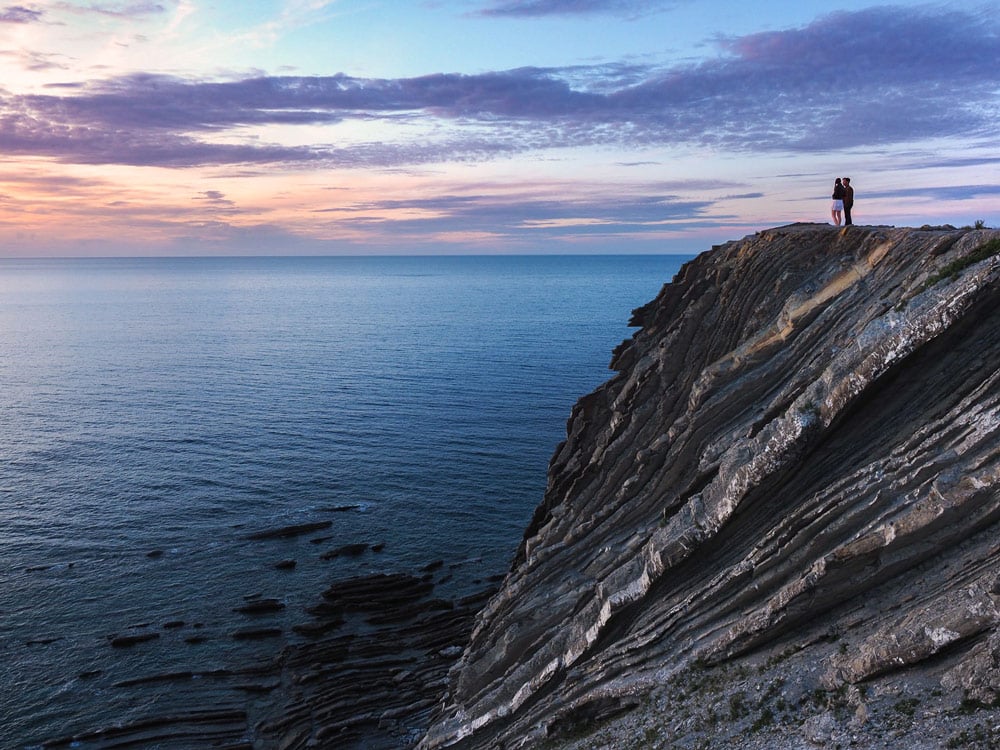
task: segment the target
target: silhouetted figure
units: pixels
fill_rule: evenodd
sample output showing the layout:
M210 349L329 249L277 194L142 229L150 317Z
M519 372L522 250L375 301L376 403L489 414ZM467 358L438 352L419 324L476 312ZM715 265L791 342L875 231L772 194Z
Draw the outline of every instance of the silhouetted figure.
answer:
M844 213L844 221L845 225L852 225L852 219L851 212L854 202L854 189L850 186L850 177L844 177L842 181L845 193L843 201Z
M832 196L833 200L831 209L831 213L833 221L836 226L840 226L842 219L842 213L844 209L844 200L846 193L840 177L836 178Z

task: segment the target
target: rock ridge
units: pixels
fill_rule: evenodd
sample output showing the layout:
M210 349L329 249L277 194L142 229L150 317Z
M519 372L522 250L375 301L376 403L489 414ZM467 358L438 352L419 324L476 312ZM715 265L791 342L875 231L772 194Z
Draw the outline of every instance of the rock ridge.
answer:
M994 706L1000 694L1000 306L1000 230L828 226L796 224L764 231L714 248L686 264L655 300L634 311L632 324L640 329L612 353L613 378L575 406L549 468L548 486L501 589L482 610L422 748L518 748L563 736L570 727L616 715L687 669L722 665L791 649L824 659L812 682L817 690L853 689L892 674L934 671L935 685L961 699ZM841 641L835 653L821 648L833 631Z

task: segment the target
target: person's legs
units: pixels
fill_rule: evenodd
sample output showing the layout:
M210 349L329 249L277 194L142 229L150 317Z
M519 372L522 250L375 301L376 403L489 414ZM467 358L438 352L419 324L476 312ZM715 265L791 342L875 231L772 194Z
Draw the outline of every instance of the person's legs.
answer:
M831 213L834 224L838 227L841 223L841 212L835 209Z
M844 212L844 225L852 225L851 208L845 205Z

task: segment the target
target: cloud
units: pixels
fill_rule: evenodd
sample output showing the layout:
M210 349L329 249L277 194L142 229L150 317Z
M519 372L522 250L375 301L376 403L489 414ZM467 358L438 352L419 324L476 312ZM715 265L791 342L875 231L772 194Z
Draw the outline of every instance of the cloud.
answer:
M882 147L928 139L993 137L1000 108L994 61L1000 58L1000 36L993 18L960 13L884 7L824 17L803 28L717 39L719 54L700 63L661 68L630 65L560 68L525 68L471 75L437 74L401 79L366 79L342 74L312 77L259 77L228 81L208 81L139 73L48 93L0 98L0 147L5 153L42 155L66 161L174 166L280 162L387 168L438 162L484 160L521 152L582 146L717 148L739 153L828 151L856 147ZM412 128L397 128L398 138L366 143L285 146L255 141L216 143L213 135L256 126L332 125L353 120L426 125L419 140L406 135Z
M601 14L610 14L636 16L677 4L673 2L637 2L633 0L503 0L491 4L479 11L478 15L490 17L529 17Z
M54 4L55 9L79 15L97 15L118 18L133 18L164 13L166 9L163 4L154 2L108 3L91 3L87 5L80 5L64 2Z
M20 24L37 22L41 20L43 16L43 12L22 6L6 6L0 10L0 23L13 23Z
M235 208L235 202L227 198L221 191L215 190L203 191L195 196L195 200L204 202L214 209L223 209L227 210Z
M987 185L930 186L879 191L864 194L864 198L923 198L940 201L961 201L990 196L1000 195L1000 184Z
M959 168L991 166L1000 164L1000 156L993 157L980 155L960 156L945 156L934 153L911 159L900 165L907 170L929 168ZM1000 146L998 142L994 147Z
M64 56L56 54L47 54L39 52L24 50L2 50L0 54L0 58L4 58L12 61L23 69L33 71L65 70L69 68Z
M618 194L573 196L573 186L556 185L519 194L487 193L457 195L449 194L427 198L376 201L316 211L335 214L340 228L352 226L369 232L383 225L395 233L411 231L425 236L453 232L480 232L519 238L567 237L626 232L637 233L662 231L666 223L698 221L702 219L713 205L711 201L692 200L665 194Z

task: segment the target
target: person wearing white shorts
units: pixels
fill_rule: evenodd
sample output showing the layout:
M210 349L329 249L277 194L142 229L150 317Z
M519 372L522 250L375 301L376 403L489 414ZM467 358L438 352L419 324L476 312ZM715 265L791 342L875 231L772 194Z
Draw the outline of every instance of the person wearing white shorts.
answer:
M835 226L840 226L842 219L842 213L844 209L844 199L846 195L845 189L839 176L835 181L832 197L831 215Z

